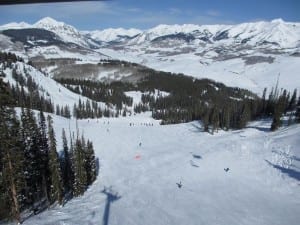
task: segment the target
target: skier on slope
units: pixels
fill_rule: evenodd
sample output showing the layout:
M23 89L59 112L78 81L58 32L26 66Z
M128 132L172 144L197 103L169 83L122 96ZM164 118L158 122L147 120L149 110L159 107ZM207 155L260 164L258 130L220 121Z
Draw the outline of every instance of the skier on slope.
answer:
M176 183L178 187L179 188L183 187L182 186L181 180L179 183Z

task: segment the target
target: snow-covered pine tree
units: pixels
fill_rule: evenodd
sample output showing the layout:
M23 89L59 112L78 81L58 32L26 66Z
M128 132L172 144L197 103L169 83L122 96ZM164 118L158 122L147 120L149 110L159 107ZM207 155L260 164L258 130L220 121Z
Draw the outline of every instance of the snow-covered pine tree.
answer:
M50 193L50 199L52 203L56 201L61 205L63 202L63 186L59 157L58 159L58 154L56 148L56 140L54 131L53 127L53 123L52 119L50 115L49 114L47 118L48 124L48 130L49 150L49 168L51 180Z

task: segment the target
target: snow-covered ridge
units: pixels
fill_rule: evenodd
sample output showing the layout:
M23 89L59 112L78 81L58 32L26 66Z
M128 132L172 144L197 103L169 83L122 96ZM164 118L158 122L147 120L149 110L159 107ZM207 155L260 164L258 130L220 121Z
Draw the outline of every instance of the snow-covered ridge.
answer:
M213 42L226 39L228 43L242 42L254 45L264 42L277 43L280 47L287 48L296 47L300 45L300 22L286 22L281 19L275 19L271 21L263 21L243 23L234 25L195 25L197 24L170 25L162 24L144 31L132 28L128 29L120 28L89 31L79 31L75 28L62 22L59 22L50 17L46 17L31 25L24 22L18 23L11 23L0 26L0 30L11 29L36 28L46 29L55 33L65 42L72 42L84 46L88 46L85 36L97 41L105 42L122 41L128 40L123 37L134 38L130 43L133 44L141 44L153 40L158 37L180 33L193 35L196 39L200 37L204 37Z
M108 29L100 30L81 32L84 34L89 34L89 36L93 39L98 41L109 42L114 41L119 38L123 37L127 37L131 38L137 35L142 33L142 31L138 29L132 28L128 29L120 28L110 28Z
M33 26L25 22L16 23L18 22L12 22L1 26L0 25L0 30L13 29L19 29L30 28Z
M212 42L216 42L221 40L225 40L229 43L244 42L253 45L259 44L263 42L272 42L277 43L280 47L287 48L299 46L300 40L300 23L296 23L286 22L281 19L276 19L269 22L263 21L239 24L235 25L199 25L189 24L177 25L179 24L171 25L159 25L143 32L134 40L131 42L139 44L154 40L156 38L168 35L183 33L184 34L192 34L196 39L200 36L205 37ZM223 37L219 36L223 34Z

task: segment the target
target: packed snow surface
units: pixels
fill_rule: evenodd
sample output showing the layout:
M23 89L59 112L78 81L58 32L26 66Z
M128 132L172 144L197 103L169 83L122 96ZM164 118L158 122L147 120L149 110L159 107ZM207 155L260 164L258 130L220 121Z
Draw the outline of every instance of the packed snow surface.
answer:
M140 115L123 118L105 118L97 120L82 120L78 121L79 130L84 132L85 136L93 141L96 153L100 160L100 169L98 178L83 196L71 200L63 207L56 206L26 220L23 225L83 225L104 224L117 225L122 224L131 225L204 224L245 225L262 224L277 225L285 224L294 225L299 224L300 216L299 212L300 204L300 141L299 137L300 125L282 128L275 132L269 133L270 121L265 120L252 123L244 130L224 132L220 131L214 135L200 132L200 126L198 122L175 125L160 126L159 122L150 118L150 113ZM72 130L76 130L76 120L69 120L54 116L56 135L60 136L62 128L69 124ZM62 145L58 142L58 147L62 150ZM177 186L181 183L182 187Z

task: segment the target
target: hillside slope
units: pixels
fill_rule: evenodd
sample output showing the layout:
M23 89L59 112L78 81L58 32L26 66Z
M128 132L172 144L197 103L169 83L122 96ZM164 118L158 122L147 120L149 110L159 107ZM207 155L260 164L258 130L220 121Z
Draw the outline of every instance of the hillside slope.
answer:
M299 125L281 129L273 134L267 131L270 125L270 121L259 121L251 124L244 130L228 132L220 132L213 136L206 133L199 133L199 125L195 123L161 126L148 115L144 114L140 116L114 119L86 120L79 121L79 129L94 142L96 154L100 159L100 174L97 180L82 197L70 201L63 208L55 207L25 221L24 224L37 224L41 225L60 224L131 224L233 224L243 225L248 224L298 224L299 218L300 195L299 186L300 176L299 163L300 153L298 147L300 143L299 136L300 129ZM69 121L54 116L56 130L60 130ZM71 129L75 131L75 120L70 120ZM181 189L175 184L179 182L183 183ZM228 172L224 172L224 168L229 168ZM134 127L128 124L134 122Z

